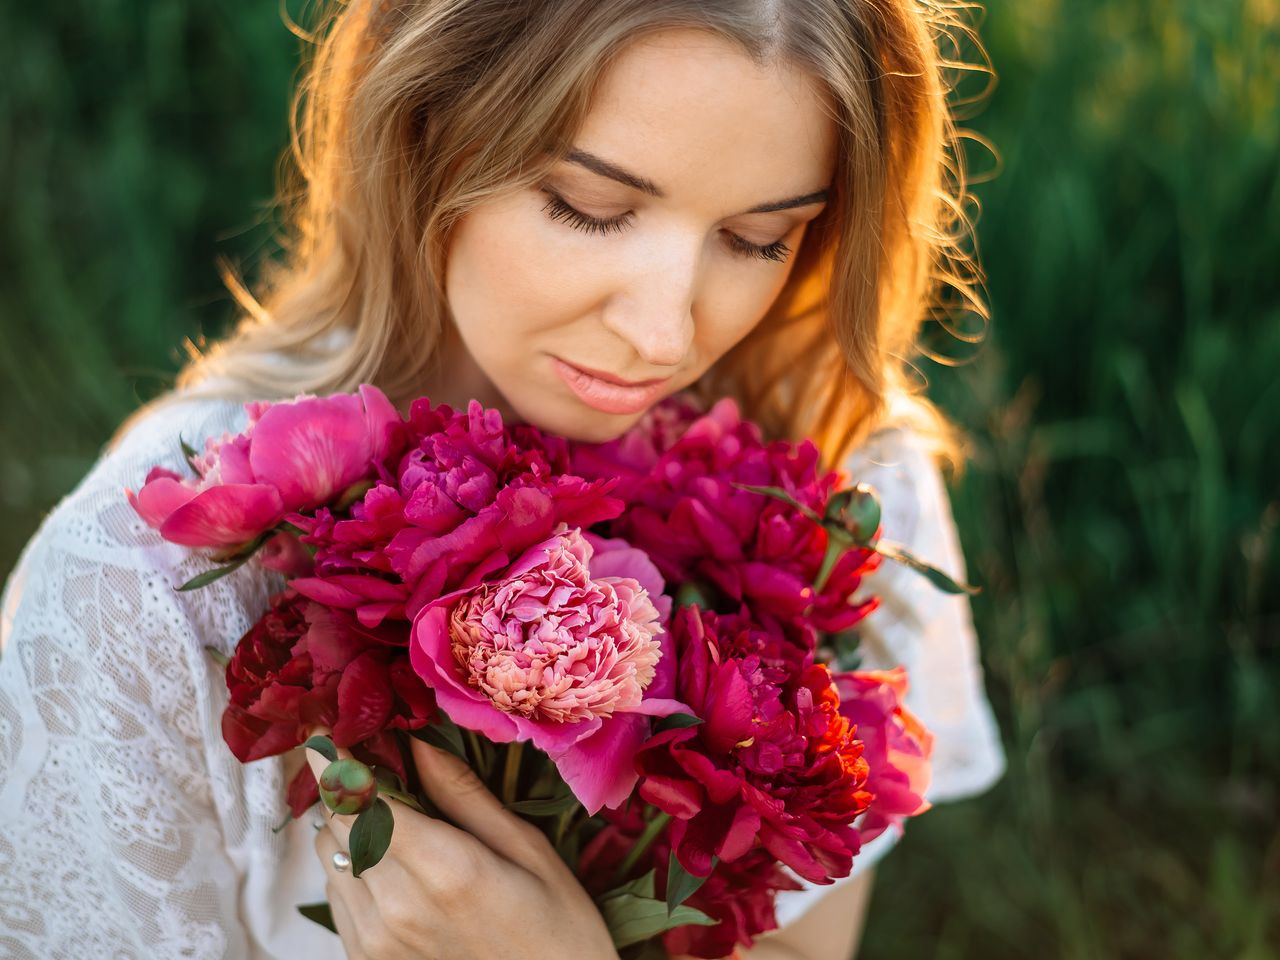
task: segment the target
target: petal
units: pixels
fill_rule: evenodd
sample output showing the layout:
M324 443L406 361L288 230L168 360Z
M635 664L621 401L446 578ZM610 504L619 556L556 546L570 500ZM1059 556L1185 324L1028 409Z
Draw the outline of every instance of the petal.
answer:
M634 763L634 756L648 734L648 721L640 717L616 716L602 722L596 733L579 741L559 756L553 758L562 777L582 803L588 814L593 815L603 807L617 808L629 798L638 778Z
M655 697L651 698L647 697L638 704L626 712L634 714L657 717L664 717L679 713L693 714L692 710L688 705L676 700Z
M385 665L375 653L369 652L355 659L343 671L338 690L338 702L339 718L332 731L335 744L346 747L376 734L382 730L390 714L393 698L389 677Z
M344 394L321 398L310 398L272 405L254 427L250 452L250 462L256 481L277 487L288 510L303 510L322 505L369 472L372 444L360 401L354 396Z
M270 486L232 484L208 488L170 514L160 529L161 536L168 541L186 546L227 548L244 544L274 525L285 512L278 492Z
M457 677L449 642L448 625L449 611L443 604L424 609L414 622L410 651L411 665L427 686L434 689L438 706L459 726L481 733L494 742L510 742L517 739L518 730L513 717L495 708L492 703Z
M390 428L402 422L397 410L383 392L376 387L363 383L357 390L363 405L367 432L371 440L371 455L376 460L382 460L387 454L393 433Z
M131 490L125 490L129 502L148 526L159 529L171 514L197 495L195 489L182 482L178 475L161 468L152 469L143 486L136 494Z
M711 748L717 752L727 754L738 743L752 736L752 720L754 705L750 686L733 661L720 665L712 677L704 708L704 724L700 733Z

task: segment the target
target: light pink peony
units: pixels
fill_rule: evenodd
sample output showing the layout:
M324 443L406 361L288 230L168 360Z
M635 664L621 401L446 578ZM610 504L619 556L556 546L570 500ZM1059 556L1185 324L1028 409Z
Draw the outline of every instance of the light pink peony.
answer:
M400 418L388 399L374 387L362 385L357 393L320 397L303 396L288 402L246 404L250 423L242 434L207 440L205 452L192 459L197 477L185 477L159 466L150 472L138 493L126 489L127 498L146 523L171 542L193 547L238 548L275 525L288 514L324 505L356 483L373 475L375 462L385 456Z
M413 667L436 694L438 703L455 722L496 742L529 741L548 754L589 812L624 802L637 780L632 758L648 732L648 718L688 710L672 698L674 679L663 624L671 612L660 575L644 554L621 541L601 539L561 524L552 536L527 550L502 577L443 597L425 607L415 621L410 649Z
M840 714L856 725L856 735L865 745L863 756L870 766L866 788L874 794L874 799L859 824L861 842L866 844L890 827L901 837L904 819L926 812L932 804L923 797L931 778L932 734L904 704L909 681L904 666L883 671L855 671L836 675L835 683L840 695Z

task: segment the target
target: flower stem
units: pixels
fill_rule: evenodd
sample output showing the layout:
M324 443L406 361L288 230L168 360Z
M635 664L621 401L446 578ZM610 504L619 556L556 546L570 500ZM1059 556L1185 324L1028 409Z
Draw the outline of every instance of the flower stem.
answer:
M489 772L488 758L484 751L483 747L474 731L465 730L475 768L482 780L488 780Z
M558 850L561 846L567 832L576 812L574 808L570 807L559 814L556 823L554 845Z
M660 812L646 824L645 828L635 844L627 854L620 864L615 874L614 883L619 883L623 882L639 860L645 854L655 841L671 819L671 814L664 812Z
M509 804L515 802L517 793L521 759L524 743L520 741L514 741L508 745L506 755L502 789L503 802Z

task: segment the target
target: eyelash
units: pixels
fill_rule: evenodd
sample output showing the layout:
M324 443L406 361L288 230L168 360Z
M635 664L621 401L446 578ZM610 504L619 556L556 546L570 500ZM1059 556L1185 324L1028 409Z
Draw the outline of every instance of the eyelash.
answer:
M569 205L561 196L545 188L543 192L550 198L543 209L552 220L560 220L585 233L604 235L622 231L632 220L634 214L628 213L616 217L600 219L588 216ZM791 249L781 240L767 245L757 245L731 233L730 246L738 254L779 263L785 262L791 253Z

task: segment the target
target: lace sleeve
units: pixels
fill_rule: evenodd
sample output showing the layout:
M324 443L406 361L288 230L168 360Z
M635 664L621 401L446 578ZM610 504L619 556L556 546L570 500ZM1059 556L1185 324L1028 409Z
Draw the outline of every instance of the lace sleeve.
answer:
M136 487L154 463L182 470L178 434L190 441L240 427L237 403L205 401L172 403L140 421L45 521L25 550L5 589L0 629L0 955L18 957L257 957L240 899L254 882L253 861L281 862L287 835L271 836L268 825L280 820L280 763L240 766L217 734L226 694L219 671L205 650L206 644L227 652L267 603L268 581L247 568L203 590L179 594L173 587L208 566L187 550L163 542L137 518L122 496L125 485Z
M984 792L1003 774L1006 760L985 689L968 597L941 593L918 574L897 563L886 561L864 580L860 594L878 594L881 605L858 625L865 669L887 669L899 664L908 667L910 687L905 701L935 735L931 782L925 797L936 804ZM893 428L873 435L846 465L851 481L870 483L881 496L883 537L906 545L914 554L962 580L967 574L950 503L939 467L908 430ZM805 890L781 893L776 907L780 926L797 920L830 886L807 884ZM851 875L857 876L878 861L896 842L894 831L887 831L860 852Z

